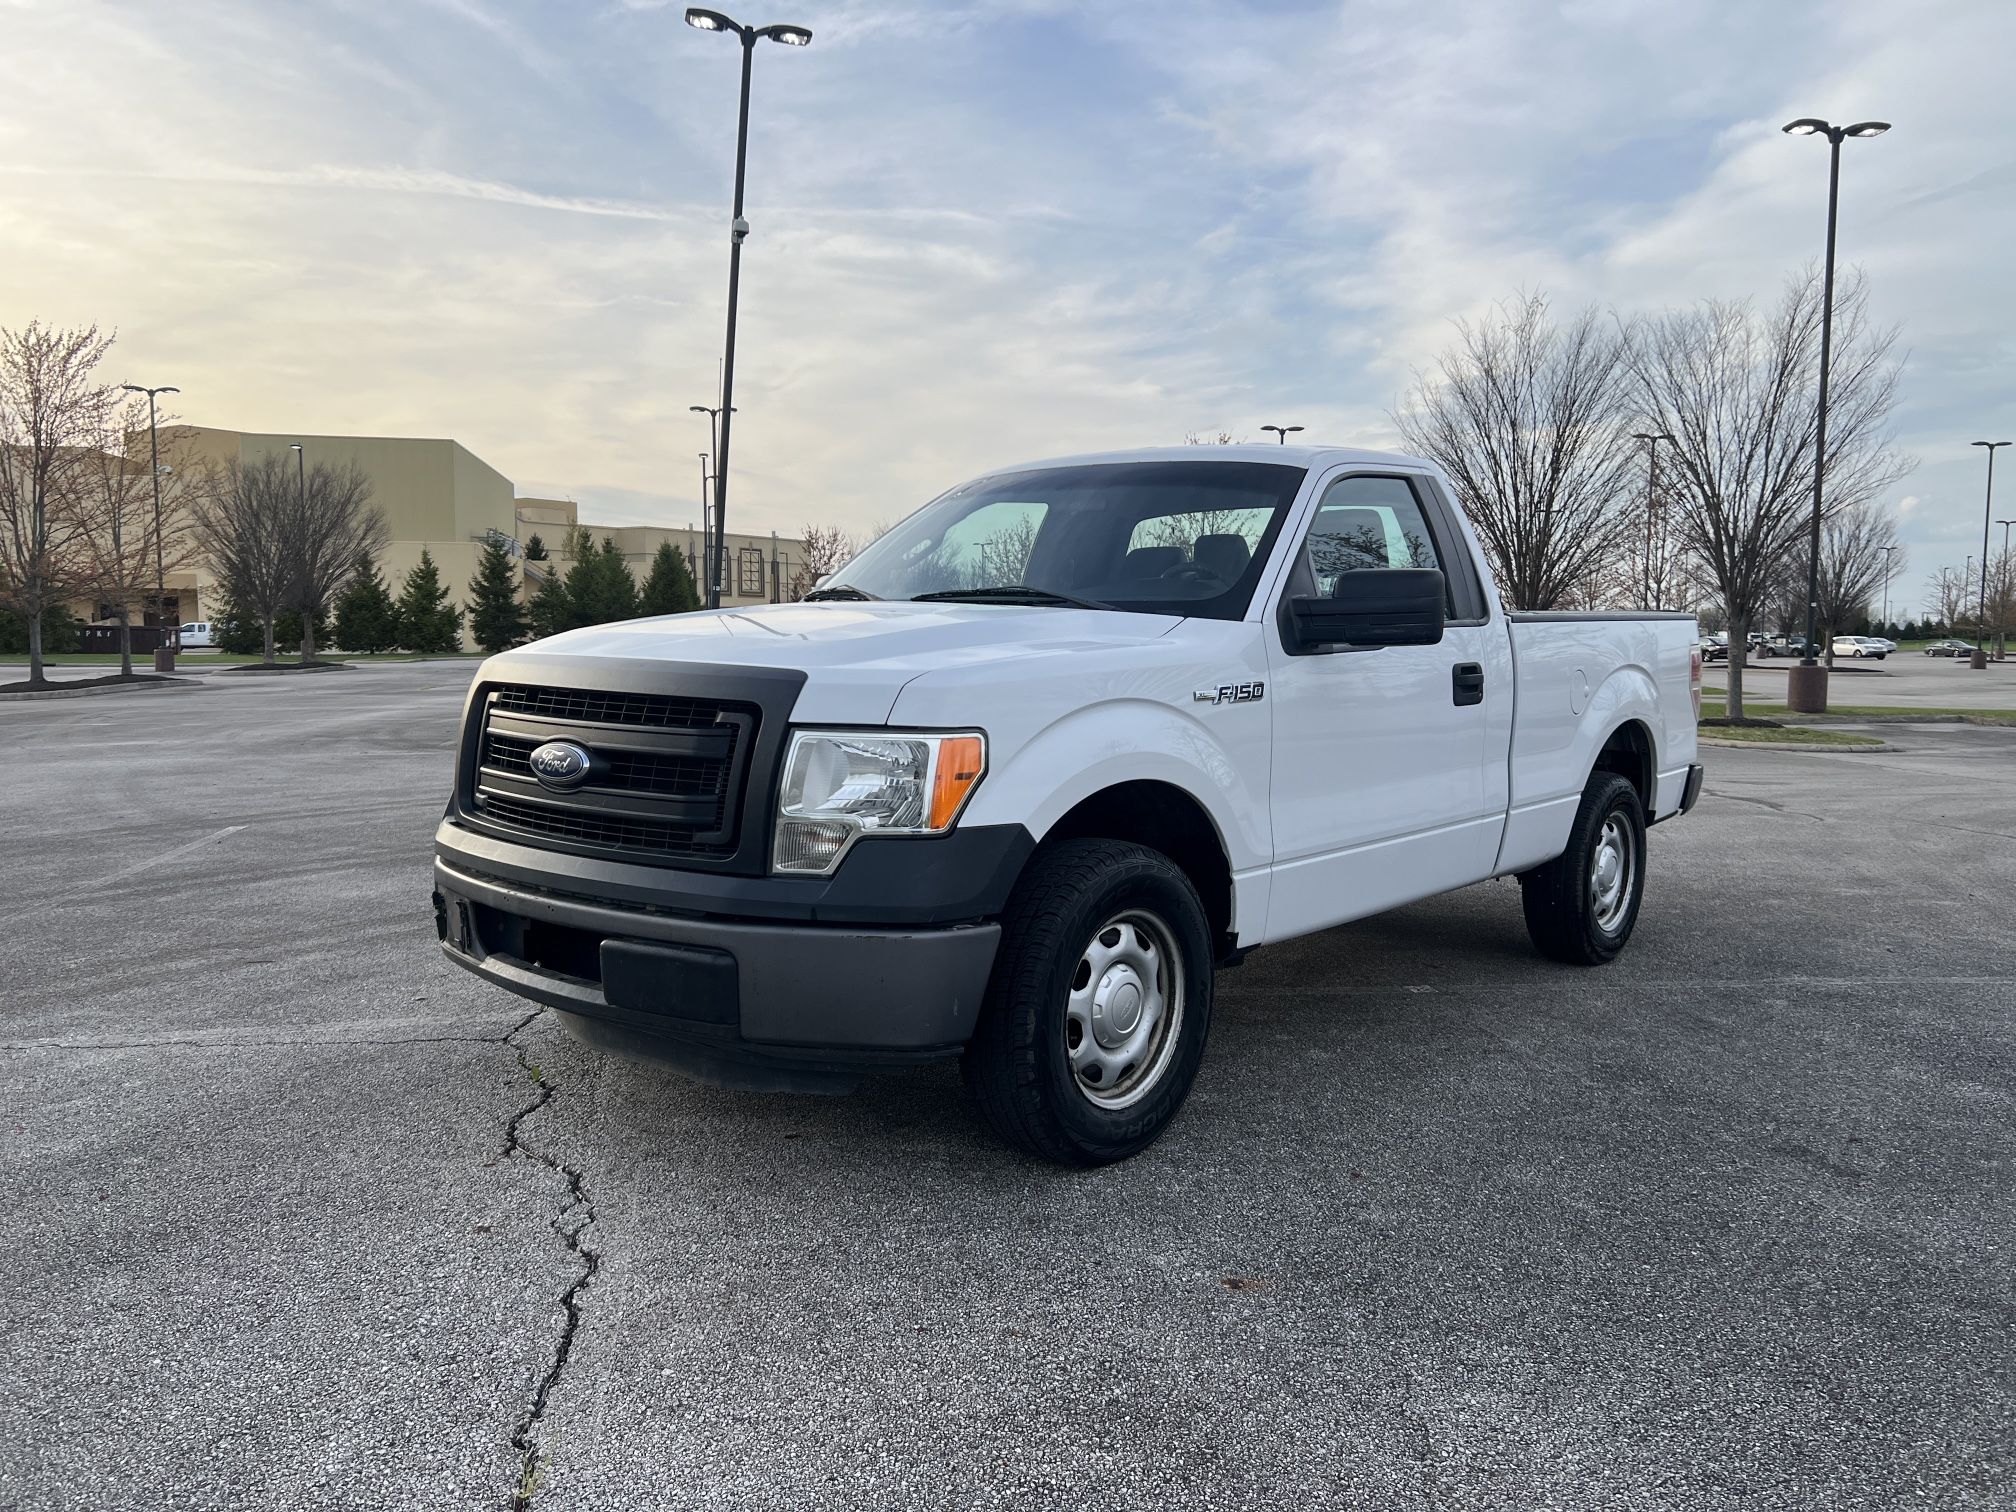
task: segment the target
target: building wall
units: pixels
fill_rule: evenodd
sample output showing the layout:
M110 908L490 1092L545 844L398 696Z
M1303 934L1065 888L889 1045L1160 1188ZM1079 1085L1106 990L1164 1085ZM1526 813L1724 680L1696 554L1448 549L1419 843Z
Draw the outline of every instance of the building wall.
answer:
M686 556L698 584L704 585L700 562L701 534L697 528L599 525L581 521L575 501L522 498L517 501L517 530L521 542L536 532L564 572L564 551L574 529L585 527L598 546L605 537L613 539L641 587L661 542L668 541ZM794 537L728 533L728 558L722 604L744 606L787 599L803 561L803 543Z
M250 462L301 443L307 463L354 461L371 478L373 504L383 513L391 538L379 564L395 594L404 574L417 564L423 549L431 554L455 604L464 605L478 564L486 530L511 535L516 531L516 501L510 480L455 441L443 438L362 437L240 432L213 427L179 426L173 445L190 462ZM193 573L194 605L182 604L182 620L208 619L217 602L216 581L206 566Z

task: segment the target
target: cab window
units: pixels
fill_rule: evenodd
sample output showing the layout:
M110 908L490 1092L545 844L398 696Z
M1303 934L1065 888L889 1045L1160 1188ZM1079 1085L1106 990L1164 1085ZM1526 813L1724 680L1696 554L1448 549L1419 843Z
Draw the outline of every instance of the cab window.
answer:
M1320 596L1331 596L1341 575L1354 570L1443 568L1425 513L1410 481L1399 477L1356 476L1339 479L1324 493L1304 544L1302 563Z

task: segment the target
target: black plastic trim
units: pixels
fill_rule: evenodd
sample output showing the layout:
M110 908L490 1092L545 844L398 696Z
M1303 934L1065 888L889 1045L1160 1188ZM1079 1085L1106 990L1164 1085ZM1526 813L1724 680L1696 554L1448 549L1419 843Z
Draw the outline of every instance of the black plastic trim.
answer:
M867 837L854 844L830 878L745 877L692 867L658 865L551 850L468 826L457 817L443 821L436 834L436 857L458 870L552 896L698 918L769 920L904 927L974 922L999 917L1036 841L1022 825L963 826L939 837Z

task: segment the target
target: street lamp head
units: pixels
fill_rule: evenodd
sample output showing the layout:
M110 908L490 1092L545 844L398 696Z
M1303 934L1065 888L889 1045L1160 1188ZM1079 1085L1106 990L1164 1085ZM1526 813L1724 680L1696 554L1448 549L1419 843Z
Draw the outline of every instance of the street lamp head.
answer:
M1644 433L1633 433L1633 438L1641 441L1652 442L1672 442L1675 438L1667 433Z
M706 31L726 31L741 32L741 26L720 12L698 7L689 7L684 14L687 25Z
M788 46L799 47L809 46L812 36L810 30L801 26L786 24L781 24L763 27L757 31L756 35Z
M289 443L289 449L299 452L305 451L301 443Z
M1794 120L1781 128L1785 134L1808 136L1830 133L1831 129L1829 123L1818 118L1807 117Z
M2011 445L2010 441L1992 441L1978 440L1969 444L1989 449L1991 453L1995 449Z
M1865 121L1856 123L1844 128L1843 135L1847 137L1866 138L1879 136L1891 129L1891 123L1880 121Z

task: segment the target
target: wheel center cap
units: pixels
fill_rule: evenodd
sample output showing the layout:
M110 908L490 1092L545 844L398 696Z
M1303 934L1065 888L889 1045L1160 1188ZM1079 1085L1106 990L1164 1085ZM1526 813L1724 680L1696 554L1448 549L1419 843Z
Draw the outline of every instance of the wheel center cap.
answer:
M1094 995L1092 1015L1095 1035L1101 1043L1111 1048L1119 1044L1140 1022L1145 1002L1145 993L1139 978L1131 967L1120 966L1107 971Z

